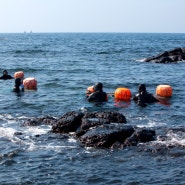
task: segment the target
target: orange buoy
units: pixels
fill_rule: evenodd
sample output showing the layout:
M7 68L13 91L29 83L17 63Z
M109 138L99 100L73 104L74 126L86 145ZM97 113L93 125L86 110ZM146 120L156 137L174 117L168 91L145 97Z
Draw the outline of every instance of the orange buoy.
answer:
M37 80L35 78L29 77L31 78L25 78L23 81L24 88L28 90L37 90Z
M132 95L130 89L122 87L118 88L115 90L114 97L119 100L130 100L130 99Z
M24 78L24 72L23 71L19 71L14 73L14 78L22 78L20 79Z
M156 95L163 97L171 97L172 95L173 90L171 86L169 85L158 85L156 89Z
M86 91L86 95L88 96L92 93L94 92L94 86L89 86L91 87L88 87Z

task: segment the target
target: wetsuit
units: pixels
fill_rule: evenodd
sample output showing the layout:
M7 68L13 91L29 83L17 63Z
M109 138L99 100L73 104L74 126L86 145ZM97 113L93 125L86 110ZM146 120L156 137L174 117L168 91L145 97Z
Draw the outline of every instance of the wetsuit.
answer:
M146 105L146 103L151 103L158 102L158 100L151 94L146 91L141 91L143 92L140 92L133 97L133 100L137 102L137 104L143 107L147 106Z
M13 92L18 92L16 93L23 92L24 92L24 87L20 86L17 87L16 85L13 89Z
M0 79L4 80L13 79L13 77L9 75L4 75L0 77Z
M15 85L13 89L13 92L18 92L16 93L23 92L24 92L24 84L23 86L22 82L20 78L16 78L18 79L15 79Z
M103 102L107 101L107 94L105 92L101 91L97 91L93 93L86 99L90 102Z

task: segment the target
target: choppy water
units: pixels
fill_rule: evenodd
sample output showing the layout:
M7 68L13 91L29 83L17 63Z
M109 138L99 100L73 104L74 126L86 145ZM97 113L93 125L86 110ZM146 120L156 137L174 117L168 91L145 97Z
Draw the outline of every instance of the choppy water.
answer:
M24 70L25 77L35 77L38 82L38 91L24 92L20 97L11 91L15 80L0 81L0 184L4 185L13 184L104 184L123 184L128 185L155 184L184 185L185 181L184 163L185 159L185 138L184 125L185 117L184 113L185 105L185 84L184 61L176 64L158 64L141 62L143 58L155 55L166 50L170 50L177 47L184 47L185 34L159 34L95 33L64 33L42 34L31 33L33 34L0 34L0 71L7 69L12 76L16 71ZM119 150L110 150L83 148L74 138L66 139L63 135L49 134L50 127L44 125L36 127L23 127L22 123L29 118L47 115L59 117L68 111L81 109L86 110L117 110L125 115L128 124L144 127L151 127L155 129L157 134L166 133L167 142L159 140L137 147L130 147ZM85 89L100 80L104 85L104 92L114 92L117 87L128 87L134 95L139 83L145 83L149 92L154 93L158 84L170 84L173 88L173 96L164 104L158 103L150 105L145 108L139 107L133 102L127 103L114 101L113 97L109 97L109 101L100 108L85 101ZM171 129L179 127L183 128L176 132ZM168 128L172 131L165 132ZM24 133L21 135L15 133Z

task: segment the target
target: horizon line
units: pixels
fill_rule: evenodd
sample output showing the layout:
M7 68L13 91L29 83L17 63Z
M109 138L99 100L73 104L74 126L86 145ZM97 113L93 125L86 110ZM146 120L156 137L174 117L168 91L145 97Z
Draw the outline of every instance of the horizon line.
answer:
M41 34L44 33L42 34L56 33L54 34L58 33L56 34L63 33L115 33L120 34L118 33L123 34L133 34L131 33L136 34L184 34L185 32L107 32L109 31L101 32L95 32L85 31L87 32L83 31L79 32L78 31L72 32L74 31L68 32L35 32L31 30L32 31L27 32L29 31L17 32L0 32L0 34Z

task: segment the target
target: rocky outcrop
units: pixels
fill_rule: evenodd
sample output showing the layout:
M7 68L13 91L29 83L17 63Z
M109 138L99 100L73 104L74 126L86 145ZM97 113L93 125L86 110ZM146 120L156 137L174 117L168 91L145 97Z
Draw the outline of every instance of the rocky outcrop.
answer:
M93 112L85 113L72 111L65 114L58 119L50 117L41 118L37 118L30 120L25 121L24 125L28 125L33 126L44 124L48 124L52 125L51 133L67 134L76 138L84 147L105 148L120 148L128 146L135 146L141 142L147 142L155 140L155 131L148 129L135 128L135 127L126 124L126 120L125 116L118 112L109 111L97 112Z
M168 51L164 51L163 53L159 54L156 56L149 57L145 59L144 58L144 62L148 62L163 63L172 63L185 60L185 48L175 48L175 49Z

